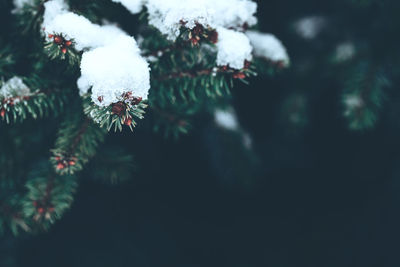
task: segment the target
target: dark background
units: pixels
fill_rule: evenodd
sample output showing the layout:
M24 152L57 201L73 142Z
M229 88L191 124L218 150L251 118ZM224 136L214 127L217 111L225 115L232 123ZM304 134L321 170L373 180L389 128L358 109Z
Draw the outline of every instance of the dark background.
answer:
M399 255L400 147L399 98L396 87L392 88L391 99L385 106L375 129L362 132L350 132L341 114L338 80L326 77L326 68L322 66L311 73L300 76L296 64L307 59L317 67L332 44L329 40L346 25L354 28L367 17L373 19L382 15L374 8L358 13L337 1L270 1L259 3L260 30L276 34L289 50L293 68L273 78L259 77L253 79L250 86L238 84L234 91L234 102L242 127L252 136L254 152L257 158L237 169L235 160L230 157L240 143L231 142L227 149L225 140L228 133L216 127L209 117L199 120L190 134L175 142L138 129L135 133L112 136L109 141L123 146L134 154L139 168L130 182L116 186L103 185L88 177L82 182L72 208L48 233L16 240L10 238L4 251L17 259L18 267L49 267L202 266L239 267L266 266L282 267L297 266L340 267L399 266ZM313 41L304 41L295 36L290 26L294 20L309 15L323 15L333 20L326 34ZM282 104L291 93L299 93L307 97L306 126L294 130L282 121ZM366 23L354 35L363 35L371 25Z

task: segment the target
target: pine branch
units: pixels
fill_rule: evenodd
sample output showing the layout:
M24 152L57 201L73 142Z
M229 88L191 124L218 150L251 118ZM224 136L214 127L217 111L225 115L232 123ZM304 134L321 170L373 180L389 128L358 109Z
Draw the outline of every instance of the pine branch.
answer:
M16 122L21 122L29 117L36 119L51 115L57 115L60 109L64 104L65 96L56 94L49 92L45 91L37 90L28 95L22 96L17 96L5 98L0 98L0 115L1 119L7 123Z
M167 102L205 102L201 99L208 97L214 98L230 96L230 87L234 87L231 78L243 80L250 76L255 75L254 69L248 61L242 70L237 70L233 69L228 66L216 66L216 60L215 39L209 40L210 32L197 25L193 30L181 27L181 34L177 41L171 43L155 29L151 29L143 32L143 38L139 41L140 46L151 65L151 73L152 89L150 97L150 104L155 103L159 105L163 105ZM200 43L196 42L192 44L191 38L195 40L199 39L205 41ZM206 39L198 37L204 35L208 36Z
M123 149L116 146L111 146L106 144L100 148L94 159L89 163L87 168L85 168L85 173L82 175L98 181L109 184L120 184L129 180L131 180L133 175L136 170L136 165L135 165L133 156Z
M122 100L118 102L106 107L101 107L93 103L88 95L84 98L84 110L85 114L93 119L93 121L100 125L100 127L105 127L109 132L113 126L115 133L117 130L122 131L124 125L129 127L132 132L137 123L134 119L143 119L145 111L147 107L146 103L140 99L134 98L129 94L125 94L121 99Z
M222 67L216 67L196 70L196 69L187 70L183 70L169 73L163 74L158 77L154 77L159 81L163 81L171 79L186 78L184 77L191 78L197 78L203 76L215 76L220 73L225 74L230 74L235 79L243 79L255 73L249 69L250 63L251 62L247 62L246 65L248 66L244 69L239 71L239 70L230 69L230 68L226 66Z
M346 87L343 93L342 102L345 109L344 114L348 122L350 130L364 130L372 128L376 123L378 119L378 115L385 97L384 89L388 87L390 84L381 69L373 65L371 65L366 62L360 62L355 66L346 82Z
M25 219L33 230L47 230L56 220L61 218L64 213L71 205L73 200L73 196L76 190L77 184L77 180L76 176L57 176L47 163L43 163L38 165L36 170L31 173L28 180L25 185L27 192L22 201L22 213Z
M74 46L75 44L73 39L67 40L65 36L61 33L54 33L47 36L53 40L45 42L44 50L47 54L51 60L57 59L64 60L68 60L69 66L75 66L80 64L81 55L82 54L75 50Z
M67 174L73 174L82 170L84 165L95 155L98 145L103 142L106 134L105 130L100 128L89 119L79 112L70 112L66 119L62 124L59 130L58 137L56 141L55 147L52 151L51 161L57 173L62 175Z
M153 130L156 132L163 132L165 138L172 137L176 139L181 135L186 134L190 131L192 127L192 123L190 121L190 117L193 116L193 112L188 111L186 114L182 112L176 111L175 112L166 110L162 110L154 106L151 107L153 113L154 119L154 123Z
M30 226L26 223L21 211L21 207L19 205L19 196L13 196L12 198L0 200L0 234L4 233L7 227L10 228L13 234L16 235L18 234L20 230L27 232L31 230Z
M22 34L25 35L35 32L38 33L40 29L40 26L42 22L42 18L44 11L44 3L49 0L35 0L31 2L26 2L21 10L17 12L18 25Z
M0 53L0 75L3 76L10 75L11 71L10 68L15 64L15 60L12 52L13 52L10 46L6 46L3 48L1 48Z
M286 67L284 62L282 61L275 61L267 60L263 58L254 58L253 61L254 67L257 71L258 74L263 75L274 76L282 72Z

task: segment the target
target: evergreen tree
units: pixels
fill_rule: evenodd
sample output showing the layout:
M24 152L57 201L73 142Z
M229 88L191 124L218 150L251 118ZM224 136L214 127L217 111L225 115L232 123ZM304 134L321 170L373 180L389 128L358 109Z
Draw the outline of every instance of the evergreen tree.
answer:
M134 138L135 128L145 116L148 122L142 126L144 131L156 131L168 137L176 138L192 129L193 122L199 118L215 116L217 123L236 134L241 143L245 144L246 135L240 128L231 105L231 88L240 81L247 83L248 77L255 75L258 69L266 74L272 74L289 66L289 59L285 48L274 35L256 31L256 3L248 0L224 1L132 1L30 0L2 1L3 29L1 33L1 70L2 82L0 91L1 141L1 183L0 228L2 232L9 228L14 233L44 231L69 208L73 200L81 172L89 161L99 153L108 160L94 159L93 165L100 164L95 174L111 181L125 180L132 175L132 157L118 147L110 147L105 137L130 129Z
M226 183L238 182L241 188L252 187L263 174L285 168L285 160L289 158L301 165L307 164L301 155L289 155L284 146L299 146L310 126L325 119L318 117L321 109L331 109L338 121L351 134L362 134L372 130L382 122L396 117L397 94L395 90L399 69L398 38L400 2L393 0L369 0L307 1L307 5L301 1L201 0L0 0L0 184L0 232L5 236L44 232L70 208L81 181L90 177L99 181L114 184L129 180L140 166L134 160L147 155L133 154L115 139L143 138L144 145L151 147L153 139L145 137L155 132L172 142L191 132L208 131L206 149L214 152L210 161ZM263 123L267 116L275 116L277 123L267 128L272 140L256 147L247 129ZM253 97L253 83L263 84L265 91L282 90L277 98L269 100ZM252 121L239 120L241 111L251 113ZM310 6L318 9L319 13L304 14ZM202 122L212 120L217 127L211 129ZM325 107L327 98L334 98L333 105ZM269 159L265 150L277 151ZM275 14L269 13L269 6L275 6ZM271 164L265 168L263 158Z

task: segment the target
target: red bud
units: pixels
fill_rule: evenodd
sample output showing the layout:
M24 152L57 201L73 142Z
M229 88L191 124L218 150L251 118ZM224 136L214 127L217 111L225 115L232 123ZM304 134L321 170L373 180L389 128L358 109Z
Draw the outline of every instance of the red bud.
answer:
M60 163L58 163L56 167L57 170L61 170L65 168L64 164Z
M242 79L246 78L246 75L242 72L238 72L233 74L233 78L238 79Z
M128 126L132 124L132 118L128 117L130 118L127 117L124 122L124 124Z
M136 97L138 98L134 98L132 102L134 105L138 105L142 100L142 97Z
M54 42L57 44L61 44L63 42L63 38L60 36L55 36L54 38Z

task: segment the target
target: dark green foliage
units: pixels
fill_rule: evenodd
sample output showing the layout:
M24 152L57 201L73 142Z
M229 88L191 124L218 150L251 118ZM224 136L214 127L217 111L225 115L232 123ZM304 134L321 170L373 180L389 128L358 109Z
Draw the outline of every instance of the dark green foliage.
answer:
M60 219L64 212L69 208L73 201L73 196L76 190L77 184L77 177L68 175L64 176L57 176L48 163L44 163L41 167L31 173L25 185L27 192L25 196L22 200L22 214L27 220L33 230L47 230L56 220Z
M20 31L23 35L28 35L33 33L31 32L39 32L41 26L42 18L44 12L43 3L47 0L35 0L33 5L30 5L30 3L25 4L22 11L18 14L19 18L18 22L18 27Z
M7 228L11 229L12 233L16 236L21 230L26 231L30 231L31 229L27 223L21 212L21 197L16 194L14 196L7 198L3 197L0 203L0 233L3 233Z
M288 135L296 135L302 132L303 129L305 129L309 122L308 119L309 114L308 113L308 100L306 95L301 93L294 93L287 96L287 98L283 100L282 107L280 113L280 120L286 130Z
M5 149L0 149L0 194L0 231L9 226L15 234L20 230L34 232L47 229L70 207L77 184L77 175L94 177L94 179L113 184L127 180L135 170L134 157L117 147L104 143L106 134L129 128L132 132L139 120L143 119L147 108L151 124L144 124L144 130L160 132L163 136L177 138L193 129L193 120L211 115L217 107L229 105L231 101L231 90L236 80L245 82L248 77L256 75L256 66L264 64L275 69L269 62L254 64L247 62L242 70L236 70L229 67L216 65L216 43L218 36L215 30L198 25L192 31L182 27L181 33L176 42L170 42L155 29L147 26L137 28L134 22L138 20L123 7L109 0L67 0L71 11L84 16L94 23L103 24L104 20L115 22L121 19L121 27L128 32L142 35L139 45L151 68L151 89L148 101L136 98L130 93L123 94L120 101L104 107L94 104L89 93L82 98L78 94L76 82L80 74L79 68L82 52L76 51L74 40L68 40L63 33L53 33L45 37L41 28L45 0L36 0L33 5L27 5L17 14L11 14L12 5L4 5L3 10L8 9L6 18L13 30L6 32L7 46L0 41L0 77L6 81L15 76L21 77L30 90L29 94L0 98L0 114L3 121L9 124L3 137ZM35 156L23 152L31 146L37 150ZM142 25L148 25L145 11L140 14ZM38 119L34 125L28 118ZM23 126L14 123L24 121ZM50 158L38 162L38 158ZM90 164L85 168L90 159Z
M254 247L226 247L225 252L241 252L250 262L235 255L231 264L222 264L226 256L211 252L220 266L268 266L265 245L275 255L277 266L303 266L296 260L287 260L287 244L281 252L274 243L264 244L263 233L277 232L275 228L279 223L286 236L271 234L279 242L301 232L298 243L304 244L309 234L315 239L314 222L318 233L324 230L324 220L337 226L345 209L344 225L350 221L358 229L357 212L368 213L352 189L371 195L371 179L381 180L382 170L390 170L390 165L396 165L397 148L391 144L397 133L399 96L397 91L400 74L399 0L259 1L259 29L276 35L285 45L291 57L291 70L284 70L282 64L255 57L242 71L216 65L215 46L211 39L213 29L197 29L198 34L184 28L176 43L169 41L155 29L147 25L147 11L141 12L141 22L121 5L110 0L66 0L72 11L98 24L109 23L117 25L136 39L151 68L151 88L148 100L134 104L121 97L121 102L104 108L95 105L88 94L82 101L76 85L80 72L81 52L74 51L74 44L47 42L41 27L44 0L36 1L35 6L27 6L21 14L11 14L12 0L0 0L0 77L4 82L15 76L22 77L33 94L10 105L7 100L0 99L0 111L4 107L4 119L0 119L0 232L34 233L46 230L70 208L79 181L83 181L85 191L99 192L93 181L114 185L130 180L141 181L134 194L129 186L121 186L125 194L122 198L126 206L120 206L112 197L104 199L105 209L90 197L90 209L99 210L100 218L90 218L96 223L107 226L110 240L119 239L128 228L144 224L151 233L159 224L157 212L168 218L160 223L185 235L192 226L214 225L209 236L228 227L233 232L238 228L256 223L259 227L238 235L240 243L247 244L257 236ZM212 119L215 110L230 106L236 109L240 123L237 129L229 130L216 126ZM299 35L293 23L307 16L323 17L324 25L315 37L305 38ZM111 229L108 208L113 216L129 212L132 224L123 221L119 230ZM175 247L162 250L168 261L191 250ZM382 194L397 179L378 183L376 198L390 199ZM347 57L337 57L338 47L347 43L355 49ZM154 136L153 131L162 136L176 139L188 133L192 136L182 138L183 147ZM128 235L129 246L113 246L119 255L126 248L134 253L137 249ZM167 234L168 241L184 243L192 237L178 237ZM136 210L153 218L157 225L149 224L148 218L139 218ZM289 232L286 222L298 218L299 222ZM213 247L221 247L222 241L231 233L224 233ZM147 260L140 247L138 262ZM345 252L340 258L345 262L352 256ZM302 254L294 243L288 249ZM360 233L356 232L349 242L354 243ZM329 235L324 240L335 237L329 226ZM374 257L371 266L380 261L381 257ZM322 257L323 264L336 266ZM207 236L201 236L205 244L210 240ZM126 265L126 257L121 257L121 265ZM210 220L199 219L210 213ZM375 228L381 217L372 221ZM363 177L351 182L351 176ZM385 215L387 210L379 210L379 215ZM167 215L177 215L174 222ZM100 265L104 264L104 257L99 257ZM376 138L383 142L371 143ZM378 210L374 197L373 206ZM204 234L207 227L198 232ZM384 233L378 239L385 240Z
M116 16L121 17L121 12L126 11L124 12L128 13L123 7L111 1L105 0L95 0L97 1L89 0L67 0L68 4L73 12L83 16L95 23L100 24L104 23L104 18L111 21L115 19Z
M7 75L9 74L10 68L14 63L15 65L15 60L12 55L12 49L8 46L4 46L6 47L0 48L0 73L4 74L2 75Z
M52 151L51 161L56 172L61 175L68 174L73 174L83 169L85 163L87 163L89 159L95 155L98 145L103 142L107 131L101 128L88 118L83 116L80 112L75 111L71 111L66 117L64 122L61 124L56 142L55 147Z
M268 61L262 58L255 58L253 61L254 68L256 69L258 74L261 75L266 75L273 76L279 74L284 68L284 63L282 62L274 62Z
M6 226L10 228L14 234L18 234L21 230L27 232L34 232L48 229L70 206L73 200L73 195L77 186L76 176L58 176L51 168L49 162L42 162L35 165L33 171L27 176L24 188L19 188L20 193L12 192L8 191L7 194L3 194L0 199L0 231L2 232Z
M208 129L212 134L206 134L208 147L205 148L210 151L210 160L211 164L215 164L214 168L217 173L221 183L223 183L233 188L238 188L248 190L254 189L257 184L258 173L260 170L260 160L254 152L251 138L244 130L236 131L229 130L219 127L212 129Z
M373 127L378 119L379 113L385 99L385 89L389 86L389 82L381 69L376 69L376 67L365 62L362 62L357 64L353 70L349 72L349 76L345 83L345 91L344 89L342 100L344 108L344 115L348 121L349 128L353 130L365 130Z
M172 137L176 139L183 134L187 134L192 127L191 120L196 112L190 109L183 110L177 110L159 109L153 105L152 111L153 109L154 127L154 131L164 133L165 138Z
M109 145L105 139L106 134L134 128L144 117L148 117L136 131L157 131L163 136L176 138L191 131L198 120L210 119L216 108L229 106L234 102L253 102L251 88L246 88L245 99L232 99L232 89L238 80L247 83L249 78L258 74L265 76L288 75L283 77L290 91L278 102L276 115L290 134L303 131L310 123L309 118L313 92L323 91L331 78L343 77L343 83L336 84L335 96L341 101L342 112L350 130L367 130L375 126L388 93L386 89L396 70L396 57L387 52L385 38L397 34L398 24L379 18L379 13L369 10L376 7L389 9L388 1L360 0L343 0L331 5L345 5L341 15L352 21L348 8L360 13L360 22L349 23L350 27L344 27L333 20L323 29L336 28L341 30L321 34L314 40L299 40L292 36L283 41L295 44L287 50L295 56L292 61L293 72L283 73L283 63L256 58L241 70L216 65L215 30L198 26L191 30L182 27L181 33L176 42L169 41L155 29L147 25L147 15L145 10L140 14L140 27L137 22L139 18L132 15L120 5L109 0L68 0L71 11L84 16L93 22L101 24L106 20L115 23L131 35L135 35L139 45L151 68L151 88L148 100L134 99L126 95L121 96L121 101L106 107L95 105L88 94L82 101L75 84L80 74L79 68L81 52L74 50L74 40L66 40L62 33L53 33L53 37L44 37L41 28L44 0L37 0L33 6L26 6L21 14L13 15L9 12L12 6L6 3L1 6L9 16L6 20L11 30L0 39L0 76L5 81L14 76L22 77L31 90L31 95L22 97L16 95L14 100L0 99L0 109L4 115L0 130L4 129L10 134L1 134L5 141L1 141L0 166L2 212L0 216L1 229L6 224L15 232L19 229L34 231L47 228L70 206L78 177L69 175L92 176L98 180L113 183L128 180L134 171L133 156L118 148ZM249 139L241 128L236 132L221 130L221 140L217 141L230 149L228 153L222 153L231 175L244 176L258 167L257 158L248 143ZM344 62L332 58L332 53L343 40L354 44L356 54ZM39 158L51 158L46 163L37 164L37 158L30 153L22 155L32 145L36 150L40 144ZM365 26L369 31L357 31L357 26ZM260 112L270 112L263 105L261 100ZM305 42L309 42L309 52L303 51ZM29 124L29 118L38 119L36 124ZM62 42L55 41L54 36L61 36ZM257 122L263 124L264 113ZM286 23L281 32L291 27ZM24 125L12 124L24 120ZM398 43L391 43L391 47L398 47ZM277 90L273 87L264 90Z
M380 3L385 1L383 0L349 0L350 3L357 6L364 7L368 7L370 5Z
M88 165L87 170L87 175L91 177L95 180L103 182L109 184L119 184L130 180L136 171L136 167L133 156L120 147L112 146L102 146L99 150L96 156L93 160L93 163Z

